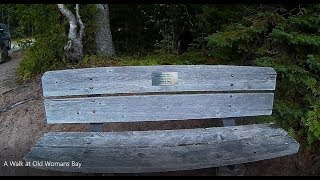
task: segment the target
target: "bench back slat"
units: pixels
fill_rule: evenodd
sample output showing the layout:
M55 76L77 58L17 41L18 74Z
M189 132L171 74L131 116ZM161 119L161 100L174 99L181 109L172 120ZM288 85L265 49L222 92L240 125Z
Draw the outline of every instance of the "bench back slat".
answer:
M195 119L218 118L265 115L270 115L272 112L274 93L214 93L212 94L181 94L159 95L146 95L124 96L111 96L101 97L79 98L51 99L46 99L45 104L47 123L92 123L115 122L148 121L176 120Z
M184 65L169 65L167 66L137 66L107 67L65 70L46 72L42 78L43 93L47 120L47 123L93 123L116 122L147 121L178 120L193 119L224 118L248 116L269 115L272 113L274 95L272 91L275 89L276 79L276 73L272 68L264 67L240 66Z
M125 93L167 92L202 91L229 91L262 90L275 90L276 73L272 68L264 67L240 66L230 66L194 65L166 65L164 66L137 66L109 67L91 68L54 71L46 72L42 78L43 94L44 97L83 95L110 94ZM177 81L172 85L161 85L160 81L165 84L167 79L163 77L173 72L174 76L170 78Z

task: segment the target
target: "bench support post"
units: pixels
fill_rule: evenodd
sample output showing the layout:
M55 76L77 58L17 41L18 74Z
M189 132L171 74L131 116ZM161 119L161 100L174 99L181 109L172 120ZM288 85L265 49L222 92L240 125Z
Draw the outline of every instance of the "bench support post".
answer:
M236 125L235 120L235 118L227 118L223 119L223 125L226 126L235 126Z
M90 126L90 130L88 131L93 132L102 132L102 125L104 124L100 123L91 123Z
M220 167L219 166L218 175L225 176L225 175L230 176L230 175L235 176L233 175L237 176L241 176L244 175L244 171L240 170L243 169L243 165L242 164L238 164L236 165L229 165L225 167ZM236 126L235 119L236 118L226 118L224 119L223 120L223 125L226 126ZM239 169L236 167L240 167Z
M235 126L236 125L235 120L235 118L227 118L223 119L223 125L226 126ZM235 169L235 165L229 165L227 166L230 170L234 170Z
M102 132L102 129L103 123L90 123L90 127L89 131L92 132ZM95 176L102 176L102 173L95 173Z

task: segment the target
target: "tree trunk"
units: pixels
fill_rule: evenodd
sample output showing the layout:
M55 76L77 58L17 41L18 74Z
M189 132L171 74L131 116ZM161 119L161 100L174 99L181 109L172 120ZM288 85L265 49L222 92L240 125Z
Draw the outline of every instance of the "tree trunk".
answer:
M97 22L98 28L96 34L96 40L97 54L100 55L106 55L110 57L114 57L116 55L115 52L110 26L109 15L109 9L108 4L97 4L96 6L98 11L97 16Z
M84 25L79 14L79 4L76 4L76 16L68 9L62 4L58 4L58 7L61 13L68 19L70 27L69 26L68 41L64 48L65 52L65 56L68 61L72 62L76 62L80 61L83 57L84 56L83 49L82 41L84 33ZM79 26L79 32L78 29L78 24Z

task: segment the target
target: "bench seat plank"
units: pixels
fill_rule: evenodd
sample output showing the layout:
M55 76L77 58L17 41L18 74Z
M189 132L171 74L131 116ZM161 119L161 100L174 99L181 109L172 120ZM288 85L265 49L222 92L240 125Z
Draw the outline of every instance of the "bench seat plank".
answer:
M43 94L44 97L59 96L85 95L104 94L127 93L165 92L201 91L225 91L248 90L274 90L276 82L276 74L275 70L269 67L237 66L231 66L219 65L215 66L205 65L164 65L162 66L134 66L112 67L104 67L51 71L47 72L42 76ZM174 72L178 73L178 83L174 85L164 86L156 86L152 85L152 73L162 73L164 72Z
M51 166L40 166L35 168L59 171L97 173L129 173L156 172L197 169L229 165L273 158L296 153L299 148L299 144L288 135L287 132L277 127L273 124L257 124L253 125L222 127L172 130L117 132L51 132L44 135L31 150L31 151L25 159L27 161L39 161L66 162L70 163L69 167ZM81 168L71 167L71 161L82 162Z
M196 119L219 118L247 116L270 115L272 112L274 93L217 93L215 94L185 94L163 95L148 95L126 96L89 97L85 98L50 99L44 100L46 112L47 123L92 123L115 122L151 121L175 120Z

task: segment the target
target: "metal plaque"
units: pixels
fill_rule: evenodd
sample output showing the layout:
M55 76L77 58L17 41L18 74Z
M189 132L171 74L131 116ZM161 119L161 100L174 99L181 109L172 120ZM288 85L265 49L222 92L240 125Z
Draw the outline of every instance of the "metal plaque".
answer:
M152 75L152 86L165 86L174 85L178 83L178 72L153 72Z

